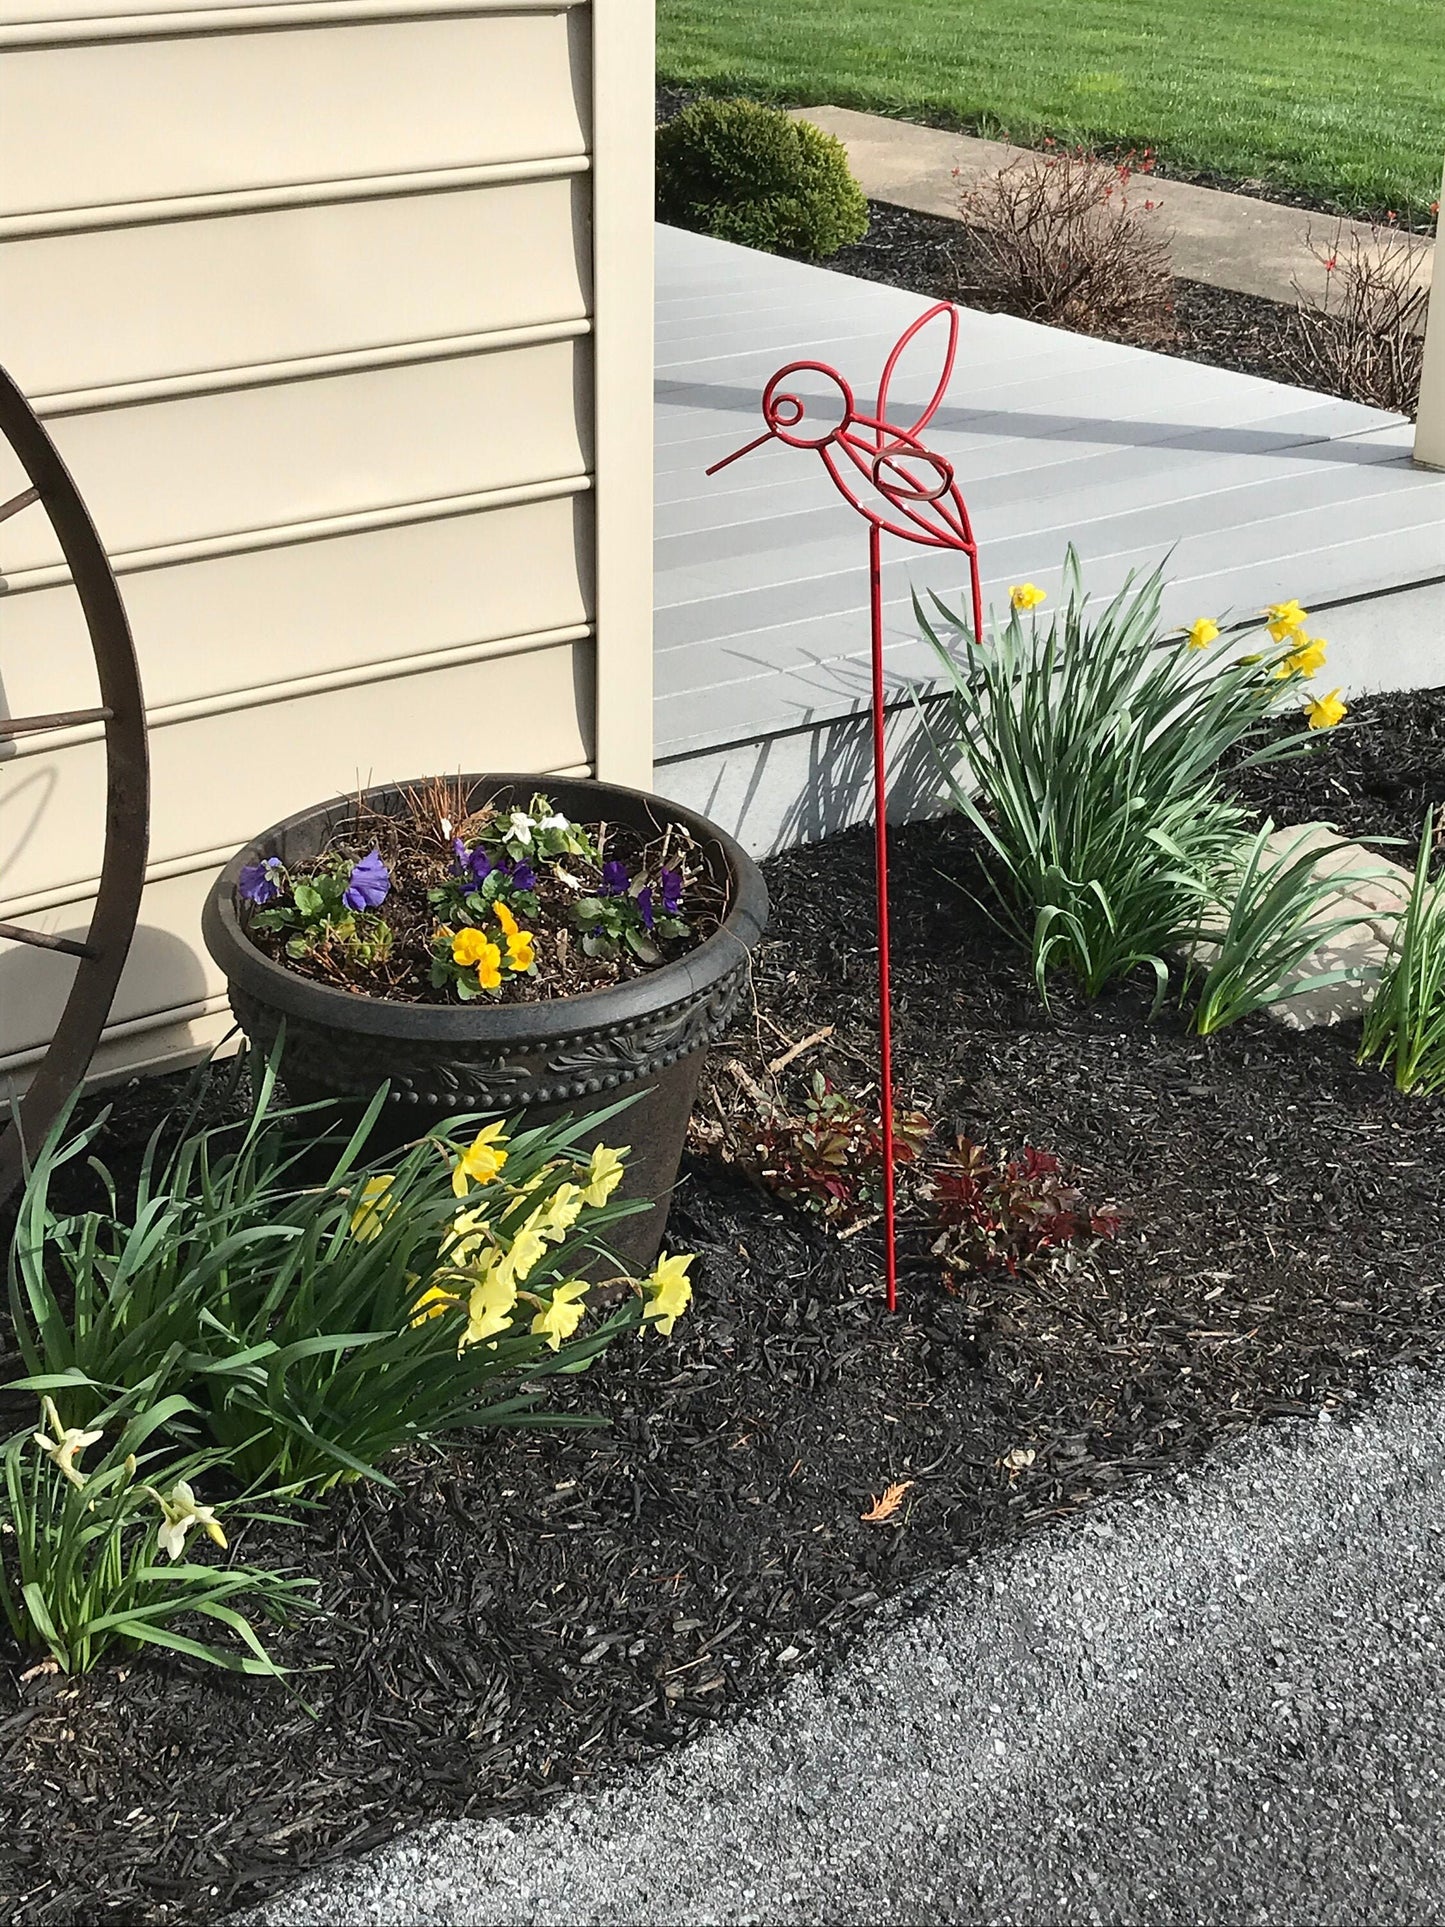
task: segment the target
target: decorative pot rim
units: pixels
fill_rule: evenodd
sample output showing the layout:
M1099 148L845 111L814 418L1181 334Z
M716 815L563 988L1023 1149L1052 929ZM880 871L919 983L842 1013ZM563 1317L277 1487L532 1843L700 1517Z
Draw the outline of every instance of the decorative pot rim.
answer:
M626 1028L704 996L744 962L761 935L768 912L767 889L756 863L723 829L695 812L650 792L587 778L556 778L533 773L483 772L448 778L476 790L543 792L564 797L582 792L598 799L597 815L608 815L608 799L678 822L721 855L729 876L729 905L721 927L690 952L626 982L556 998L519 1004L447 1005L384 999L323 984L286 968L257 947L243 929L234 894L242 867L277 852L288 832L326 818L344 820L360 800L394 796L423 786L430 778L390 781L301 810L274 824L234 853L206 894L201 931L208 951L232 985L272 1008L312 1025L391 1038L507 1048L573 1037L581 1030ZM577 806L564 804L570 815L581 816Z

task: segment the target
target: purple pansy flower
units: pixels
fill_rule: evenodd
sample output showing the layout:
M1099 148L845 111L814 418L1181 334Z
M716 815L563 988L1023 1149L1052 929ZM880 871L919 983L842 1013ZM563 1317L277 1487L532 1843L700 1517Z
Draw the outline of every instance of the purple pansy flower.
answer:
M272 857L265 860L243 866L238 878L237 893L240 898L258 907L274 902L282 892L274 874L283 868L280 859Z
M524 892L535 892L537 885L537 878L534 869L526 861L518 861L513 867L511 875L511 884L516 890Z
M470 853L467 864L474 882L480 886L496 867L483 847L479 845Z
M653 931L655 920L653 905L653 891L651 886L646 886L636 894L635 902L644 927L649 933Z
M602 865L601 894L612 896L620 896L627 894L630 884L630 877L626 865L618 860L609 860Z
M390 872L375 848L352 868L342 900L345 907L354 912L378 908L387 898L391 885Z
M682 908L683 880L681 872L663 867L660 872L660 902L663 912L669 916L677 916Z
M460 876L468 872L470 865L469 853L463 840L460 836L452 838L452 846L454 854L453 874Z

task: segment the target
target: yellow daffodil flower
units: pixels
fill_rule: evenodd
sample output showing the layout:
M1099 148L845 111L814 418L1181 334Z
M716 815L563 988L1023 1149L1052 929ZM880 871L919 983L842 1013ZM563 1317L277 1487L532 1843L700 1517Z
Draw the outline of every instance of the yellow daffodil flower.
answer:
M1308 614L1295 598L1284 602L1268 606L1266 612L1268 632L1276 642L1283 642L1302 633Z
M1335 689L1323 697L1312 700L1304 708L1310 730L1327 729L1336 726L1348 712L1347 706L1339 699L1339 690Z
M369 1242L380 1235L384 1222L397 1208L395 1202L384 1202L393 1184L393 1178L387 1174L366 1179L361 1187L358 1201L351 1214L350 1227L352 1234L358 1241Z
M464 1267L480 1262L483 1256L495 1248L496 1242L490 1221L478 1210L458 1212L441 1244L441 1255L449 1264ZM456 1188L455 1173L452 1186Z
M1200 650L1206 648L1216 640L1220 633L1217 623L1208 618L1201 617L1195 620L1187 632L1188 647L1192 650Z
M494 1181L507 1162L505 1121L498 1121L482 1128L460 1156L453 1170L452 1187L457 1197L465 1197L470 1184L485 1185Z
M692 1254L673 1256L662 1253L652 1274L642 1283L650 1315L648 1321L663 1335L670 1335L678 1318L693 1298L692 1287L687 1274L693 1260Z
M505 902L498 900L492 904L493 914L505 935L511 937L518 934L519 926L514 914Z
M564 1182L552 1194L545 1206L539 1208L540 1214L537 1226L540 1235L553 1242L561 1242L579 1217L584 1204L582 1189L574 1183Z
M1012 607L1018 612L1028 612L1039 606L1046 598L1046 592L1030 582L1011 586L1009 593Z
M623 1152L605 1145L600 1145L593 1148L587 1182L582 1191L583 1203L597 1209L606 1204L624 1176Z
M442 1316L459 1303L458 1297L437 1285L431 1285L419 1296L413 1305L410 1323L413 1328L420 1327L436 1317Z
M545 1207L540 1207L528 1217L513 1238L510 1247L495 1261L498 1273L515 1285L524 1281L546 1253L546 1242L539 1223Z
M550 1303L533 1318L531 1329L534 1335L545 1335L554 1351L558 1351L563 1340L570 1337L582 1321L587 1309L585 1295L589 1288L585 1280L571 1280L557 1285L552 1292Z
M190 1484L178 1479L170 1495L166 1498L149 1487L162 1509L164 1520L157 1537L158 1549L165 1551L173 1563L182 1556L187 1533L199 1525L219 1548L225 1549L228 1541L212 1507L199 1503Z
M468 1301L468 1322L459 1344L459 1350L488 1340L508 1329L517 1300L516 1284L495 1266L472 1287Z
M1306 641L1286 658L1275 672L1277 678L1282 679L1294 676L1311 677L1323 666L1326 659L1326 646L1320 639Z
M62 1423L53 1399L47 1395L43 1398L42 1409L54 1433L53 1437L43 1431L37 1431L31 1436L40 1450L51 1458L55 1466L69 1482L79 1488L86 1484L86 1475L79 1470L76 1461L80 1453L103 1438L102 1430L85 1431L78 1428L67 1428Z
M532 968L534 961L534 934L529 931L518 931L507 936L508 965L513 972L522 972Z

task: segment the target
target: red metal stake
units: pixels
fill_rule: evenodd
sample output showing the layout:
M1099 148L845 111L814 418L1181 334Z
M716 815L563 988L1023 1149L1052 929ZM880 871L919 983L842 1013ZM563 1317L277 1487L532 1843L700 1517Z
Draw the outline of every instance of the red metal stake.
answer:
M886 1303L890 1312L897 1308L897 1281L894 1130L886 778L881 531L876 524L869 527L875 833L876 845L875 879L878 944L880 1046L880 1095L883 1155Z
M881 377L875 414L859 413L851 387L835 368L814 360L791 362L771 378L761 397L766 432L706 469L709 476L771 440L818 453L838 491L869 523L872 708L880 1029L880 1094L884 1168L887 1304L891 1311L897 1306L894 1125L887 848L887 817L881 536L885 532L911 543L958 552L968 557L975 642L982 641L982 599L976 547L967 510L949 463L917 439L939 407L951 377L958 344L959 314L949 303L937 303L907 328L889 353ZM930 321L947 316L948 339L940 377L929 403L909 427L898 427L887 420L890 383L903 352ZM799 372L822 376L838 389L837 420L816 427L807 420L806 402L783 385ZM839 455L852 465L849 473L840 464Z

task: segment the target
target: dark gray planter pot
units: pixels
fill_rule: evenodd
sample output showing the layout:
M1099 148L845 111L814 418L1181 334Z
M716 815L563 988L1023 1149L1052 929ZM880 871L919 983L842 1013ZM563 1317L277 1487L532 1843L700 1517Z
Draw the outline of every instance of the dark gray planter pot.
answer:
M699 842L713 877L727 888L729 905L723 926L688 955L619 986L540 1003L437 1005L385 1001L318 984L277 963L252 944L241 926L235 891L243 865L275 855L291 866L315 856L354 811L354 799L343 799L291 816L236 853L209 893L201 924L207 948L227 977L231 1005L241 1029L265 1052L273 1048L284 1024L281 1073L294 1101L339 1100L359 1112L385 1081L390 1088L376 1143L381 1151L406 1141L451 1114L474 1111L523 1113L528 1125L583 1114L625 1094L637 1101L594 1136L632 1147L623 1195L649 1199L656 1209L614 1226L610 1242L636 1267L650 1264L659 1247L705 1051L732 1018L747 981L750 954L765 925L768 903L761 872L740 846L709 821L648 793L590 781L480 774L463 778L475 803L498 797L525 805L540 788L574 821L609 819L652 835L667 820L681 822ZM393 783L363 793L374 810L399 810L405 785Z

